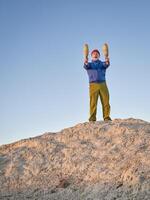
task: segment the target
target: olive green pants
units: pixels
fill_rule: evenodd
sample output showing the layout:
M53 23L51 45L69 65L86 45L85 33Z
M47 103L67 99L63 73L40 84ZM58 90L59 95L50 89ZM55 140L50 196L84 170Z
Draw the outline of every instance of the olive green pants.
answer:
M103 83L90 83L89 86L90 103L90 114L89 121L96 121L97 106L98 98L100 95L101 105L102 103L103 118L105 119L109 117L110 115L110 111L109 96L109 92L107 87L106 82L101 82Z

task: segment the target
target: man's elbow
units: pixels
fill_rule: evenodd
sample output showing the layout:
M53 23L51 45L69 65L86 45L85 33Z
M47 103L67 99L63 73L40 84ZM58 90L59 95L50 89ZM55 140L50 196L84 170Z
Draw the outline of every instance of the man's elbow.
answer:
M84 63L83 68L86 69L87 69L86 65Z
M110 65L110 62L106 62L108 63L105 63L107 69Z
M88 66L90 65L85 63L83 67L87 70L87 68L88 70L90 66Z

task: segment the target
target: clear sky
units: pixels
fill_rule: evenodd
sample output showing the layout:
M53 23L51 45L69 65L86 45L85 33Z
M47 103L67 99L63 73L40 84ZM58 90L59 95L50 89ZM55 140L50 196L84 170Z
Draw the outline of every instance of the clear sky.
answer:
M0 144L6 144L21 139L35 136L47 132L54 132L87 121L89 116L89 108L88 77L86 71L83 67L83 47L84 43L89 43L90 50L97 48L101 51L103 43L108 42L110 49L110 57L111 65L108 69L106 74L107 84L110 92L111 118L127 118L132 117L150 121L150 62L149 56L150 54L150 11L149 13L150 4L149 0L76 0L0 0ZM101 104L99 99L98 105L97 120L102 120ZM101 60L104 59L102 55Z

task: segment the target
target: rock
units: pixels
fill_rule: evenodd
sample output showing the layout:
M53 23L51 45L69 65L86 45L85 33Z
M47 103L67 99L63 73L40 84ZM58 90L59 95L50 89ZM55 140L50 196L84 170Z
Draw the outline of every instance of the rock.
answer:
M139 119L128 118L130 119L118 119L108 122L101 121L81 123L69 128L64 129L56 133L48 133L32 138L24 139L14 143L0 146L0 199L13 199L17 200L24 199L30 199L55 200L53 199L84 200L112 200L116 199L125 200L131 199L140 200L150 200L150 123Z

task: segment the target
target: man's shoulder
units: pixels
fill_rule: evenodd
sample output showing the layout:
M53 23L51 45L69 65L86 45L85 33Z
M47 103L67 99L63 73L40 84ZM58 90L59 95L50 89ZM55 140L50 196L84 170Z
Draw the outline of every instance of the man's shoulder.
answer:
M102 64L105 62L100 60L99 59L99 63Z

